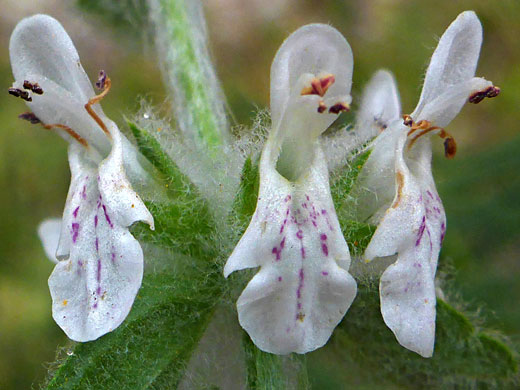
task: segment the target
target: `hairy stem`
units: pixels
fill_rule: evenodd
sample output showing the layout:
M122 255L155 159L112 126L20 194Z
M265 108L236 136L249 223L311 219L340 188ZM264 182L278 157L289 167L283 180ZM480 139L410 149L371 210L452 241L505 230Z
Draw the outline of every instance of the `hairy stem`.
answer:
M149 9L151 21L155 30L155 37L161 68L166 84L174 98L173 105L173 110L182 133L189 137L203 150L213 151L227 142L229 135L224 101L220 86L210 59L207 43L206 26L200 0L149 0Z

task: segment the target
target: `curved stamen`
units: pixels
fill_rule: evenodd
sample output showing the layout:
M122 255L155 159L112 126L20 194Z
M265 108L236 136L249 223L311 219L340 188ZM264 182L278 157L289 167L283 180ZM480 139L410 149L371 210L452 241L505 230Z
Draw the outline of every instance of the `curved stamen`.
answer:
M54 128L58 128L63 130L72 137L78 142L85 147L88 147L88 142L72 129L69 127L65 125L59 124L52 124L46 125L48 124L41 123L44 128L48 130L50 130Z
M88 149L88 142L77 133L71 128L65 125L59 124L50 124L48 125L43 123L34 113L30 112L26 112L19 115L18 118L24 120L28 121L32 124L41 124L44 129L50 130L54 128L58 128L63 130L77 141L82 145Z
M103 70L102 72L101 70L99 79L95 86L103 87L103 91L99 94L90 99L84 106L86 110L89 114L96 122L101 128L110 139L111 137L110 133L105 124L92 108L91 106L99 102L107 95L110 90L111 86L111 81L109 77L107 77Z
M456 143L454 138L442 128L437 126L432 126L430 122L426 120L422 120L416 123L413 120L410 115L403 115L404 123L407 126L411 128L406 136L410 137L418 130L422 130L412 138L411 138L408 144L407 148L411 149L414 144L418 139L426 134L430 133L434 131L438 131L439 137L444 140L445 157L450 159L454 157L456 153L457 149Z

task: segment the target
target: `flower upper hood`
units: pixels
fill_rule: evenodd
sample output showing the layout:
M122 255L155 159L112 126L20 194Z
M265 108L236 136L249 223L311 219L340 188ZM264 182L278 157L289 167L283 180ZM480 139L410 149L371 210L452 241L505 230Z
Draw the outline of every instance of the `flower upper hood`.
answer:
M435 275L439 253L446 230L446 219L443 206L433 180L431 164L432 153L430 136L436 134L443 138L447 157L453 157L456 149L454 138L443 129L457 114L468 99L475 102L476 97L493 97L500 91L485 79L474 77L482 39L482 30L479 20L472 11L461 13L444 33L433 55L427 71L419 103L411 115L401 118L398 93L393 77L387 71L378 71L365 91L359 124L363 131L379 134L372 144L372 152L364 168L360 185L371 195L360 204L362 218L379 224L365 252L366 261L397 254L397 260L384 271L380 281L381 310L386 324L392 329L401 345L426 357L432 356L435 332Z
M93 340L116 328L128 314L141 283L143 271L143 255L140 245L129 232L128 227L138 221L144 221L153 228L153 218L138 195L133 191L125 172L126 163L137 165L136 154L114 123L106 117L97 103L104 94L96 96L88 78L80 63L78 54L71 40L59 22L47 15L37 15L20 21L10 39L10 54L15 83L9 92L25 99L33 113L22 114L33 123L41 123L46 129L54 129L70 143L68 154L72 177L62 220L45 221L38 229L47 253L57 253L51 258L58 263L48 281L53 301L53 317L70 338L77 341ZM102 89L110 81L102 75L99 82ZM56 249L56 240L59 235L59 241Z
M225 277L237 270L261 266L260 270L249 283L239 298L237 304L240 323L260 349L271 353L284 354L292 352L304 353L323 346L350 306L356 294L356 283L349 273L350 255L336 216L330 193L327 165L318 138L337 117L337 113L349 109L351 80L353 62L350 46L336 30L326 25L315 24L301 27L285 41L274 59L271 70L271 99L272 129L264 148L260 161L260 185L257 206L249 226L225 265L224 271Z

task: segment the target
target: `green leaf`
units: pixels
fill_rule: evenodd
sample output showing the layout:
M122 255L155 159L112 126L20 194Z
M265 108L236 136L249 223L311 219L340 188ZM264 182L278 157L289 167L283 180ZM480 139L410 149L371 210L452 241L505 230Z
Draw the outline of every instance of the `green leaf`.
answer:
M194 261L180 274L175 275L163 274L147 274L129 316L118 329L93 342L76 344L72 354L61 362L49 382L47 388L64 390L73 389L83 390L100 389L136 390L143 389L167 389L176 388L190 356L208 323L214 308L222 292L220 271L211 263Z
M338 354L343 358L355 362L366 377L358 380L392 384L401 389L485 388L499 384L497 388L507 388L512 385L518 364L508 346L494 337L487 330L479 330L464 315L442 300L437 300L436 342L433 358L426 359L400 346L389 328L384 324L380 311L377 283L375 281L361 286L358 290L358 296L334 336Z
M126 31L139 34L141 29L135 27L145 27L146 26L148 11L146 0L120 0L116 1L106 0L77 0L77 6L85 11L97 14L107 20L111 25L125 28Z

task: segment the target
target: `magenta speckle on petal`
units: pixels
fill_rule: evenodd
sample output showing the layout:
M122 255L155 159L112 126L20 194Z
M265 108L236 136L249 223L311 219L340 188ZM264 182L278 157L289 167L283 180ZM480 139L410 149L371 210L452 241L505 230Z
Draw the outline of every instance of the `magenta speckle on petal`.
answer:
M440 239L441 245L443 241L445 236L446 231L446 227L444 221L441 225L441 235Z
M302 245L301 250L301 255L302 259L305 259L306 254L305 249Z
M327 240L327 235L325 234L321 234L320 237L321 240L323 241Z
M98 224L98 218L97 213L94 218L94 227L96 228Z
M73 212L74 219L75 218L77 218L78 213L80 206L77 206Z
M299 301L297 304L297 308L299 311L302 307L302 305Z
M111 254L111 258L112 262L115 262L115 259L116 255L113 251Z
M79 233L79 229L80 225L77 223L72 223L71 228L72 226L72 237L73 243L76 243Z
M301 240L303 239L303 232L302 230L298 230L296 234L296 237Z
M97 295L101 295L101 286L98 286L96 291Z
M101 266L101 261L99 258L97 261L97 272L96 276L98 283L100 282L101 278L101 270L102 264Z
M420 243L426 227L425 218L425 216L423 216L421 224L419 229L418 236L417 240L416 241L415 246L419 246Z
M304 281L304 272L302 267L299 272L299 284L297 290L297 298L300 299L301 297L301 292L303 287Z
M325 256L328 256L328 246L324 243L322 243L321 248L322 248L322 252L323 252Z
M106 219L110 227L113 228L113 224L107 212L106 207L104 204L102 206L104 213Z
M281 259L281 249L280 251L277 247L273 247L272 252L272 253L276 255L275 256L276 261L282 260Z
M322 216L323 215L327 214L326 210L324 209L322 209L321 212Z
M322 271L322 275L324 276L328 276L330 274L326 271Z
M283 249L285 245L285 236L280 243L280 248Z
M86 195L86 185L84 185L82 189L81 194L82 199L84 199L85 200L87 196Z
M98 305L98 304L96 301L93 306L94 309L97 309Z
M278 282L281 282L282 281L282 277L280 276L277 278Z
M99 252L99 242L98 237L96 237L95 242L96 252Z

